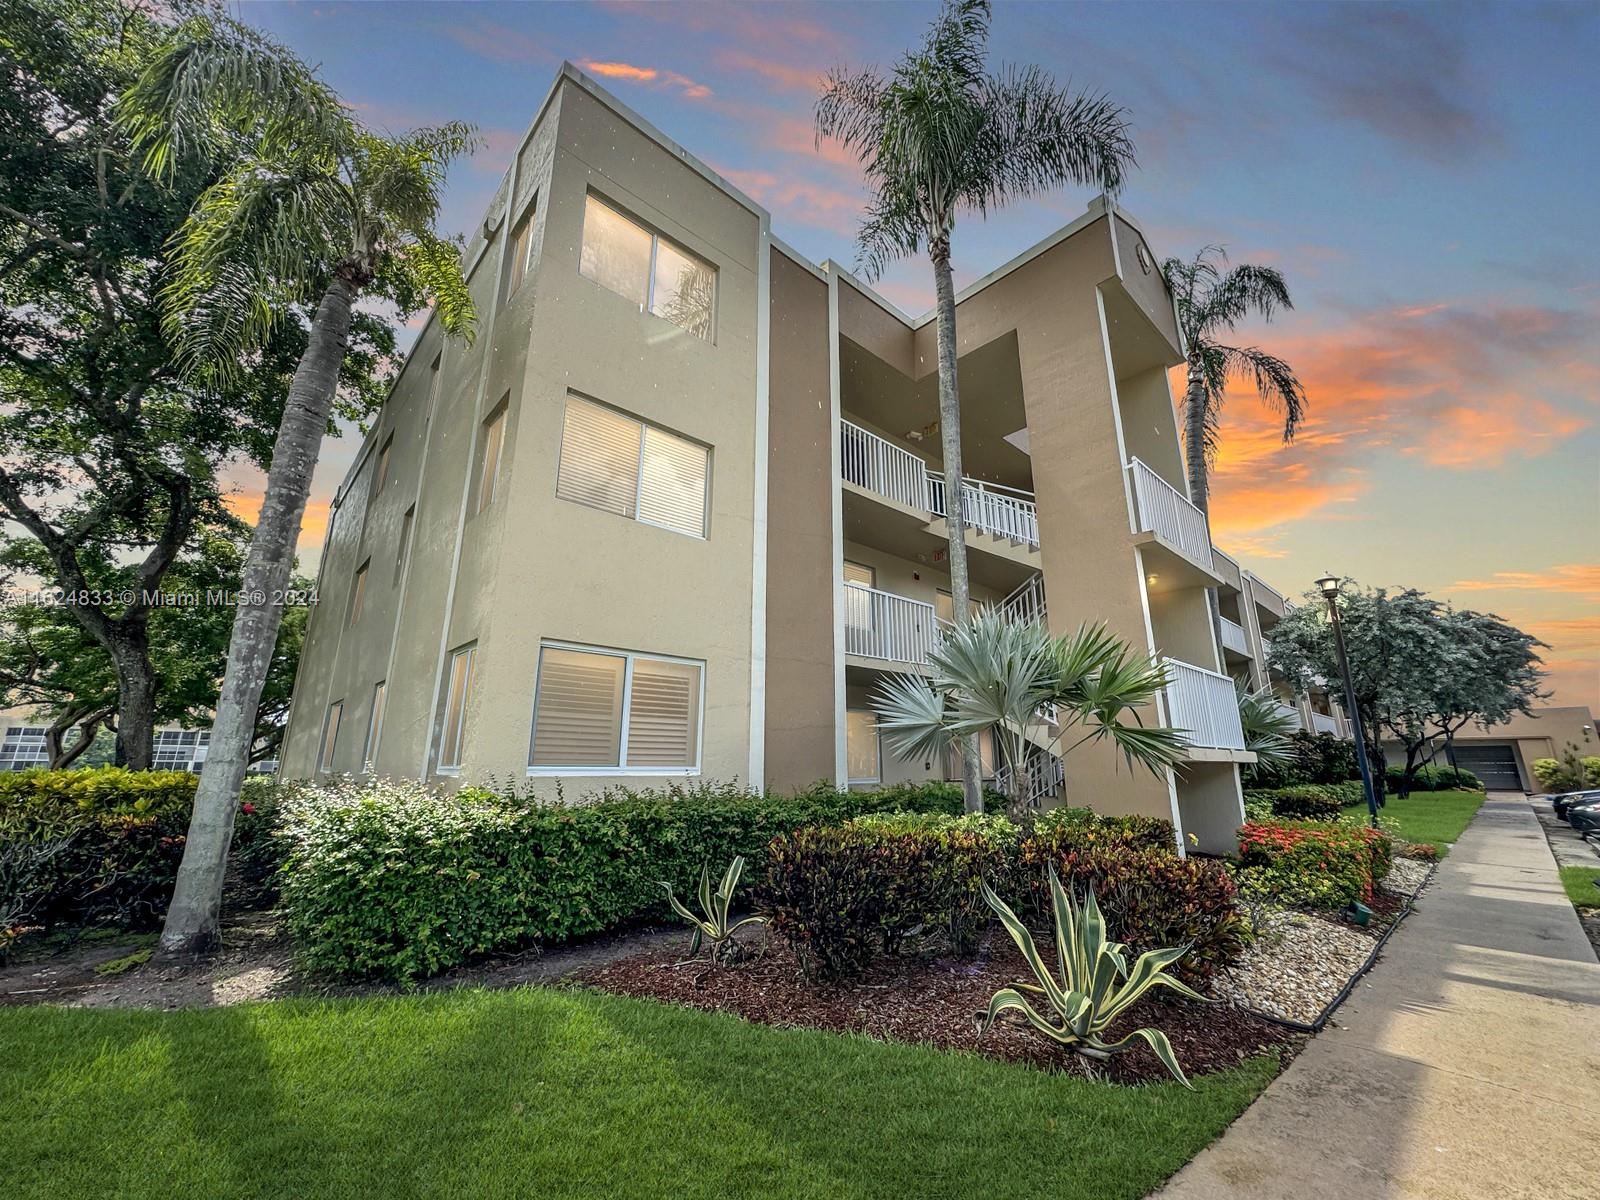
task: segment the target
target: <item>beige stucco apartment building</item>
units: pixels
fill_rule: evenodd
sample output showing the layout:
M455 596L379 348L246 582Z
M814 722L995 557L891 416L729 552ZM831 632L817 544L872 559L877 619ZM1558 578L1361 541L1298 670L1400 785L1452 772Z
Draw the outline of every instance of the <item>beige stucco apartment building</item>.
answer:
M768 213L568 65L561 72L464 258L482 332L470 348L427 325L335 502L283 757L286 775L359 771L431 779L520 782L549 795L699 776L785 787L953 777L954 763L899 760L878 742L868 700L885 673L922 671L949 602L932 317L908 318L834 263L811 264L774 236ZM1094 620L1171 662L1163 719L1192 731L1188 762L1161 777L1130 771L1101 745L1032 764L1029 785L1039 797L1173 818L1188 845L1226 849L1242 817L1239 765L1246 762L1231 675L1265 686L1263 640L1285 600L1212 547L1205 518L1187 498L1167 371L1183 353L1156 255L1133 219L1102 198L1076 221L960 294L958 308L970 570L977 598L1062 632ZM1222 645L1208 616L1205 588L1222 589Z

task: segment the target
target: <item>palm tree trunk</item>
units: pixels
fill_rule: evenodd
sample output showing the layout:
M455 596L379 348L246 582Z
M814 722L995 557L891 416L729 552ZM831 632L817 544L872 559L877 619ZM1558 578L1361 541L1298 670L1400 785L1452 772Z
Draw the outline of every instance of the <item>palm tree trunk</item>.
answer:
M224 871L241 787L248 765L257 709L281 622L283 593L289 582L301 523L349 337L351 307L359 289L356 283L340 275L334 279L315 313L306 350L296 370L276 440L264 500L244 566L241 590L207 758L197 790L185 850L160 942L163 956L200 953L217 943Z
M955 304L948 235L929 240L936 287L939 404L946 515L949 540L949 566L955 623L962 626L970 620L970 593L962 489L961 422L958 381ZM980 758L975 738L967 738L963 748L962 761L966 811L983 812Z

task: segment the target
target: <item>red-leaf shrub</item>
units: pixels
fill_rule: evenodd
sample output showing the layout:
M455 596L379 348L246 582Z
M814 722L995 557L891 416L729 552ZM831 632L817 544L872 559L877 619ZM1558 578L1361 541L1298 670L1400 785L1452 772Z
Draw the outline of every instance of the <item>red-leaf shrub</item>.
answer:
M1383 832L1365 827L1312 822L1268 821L1247 823L1238 833L1243 882L1246 890L1289 905L1331 909L1344 908L1354 900L1371 901L1374 883L1388 873L1392 858L1392 844Z

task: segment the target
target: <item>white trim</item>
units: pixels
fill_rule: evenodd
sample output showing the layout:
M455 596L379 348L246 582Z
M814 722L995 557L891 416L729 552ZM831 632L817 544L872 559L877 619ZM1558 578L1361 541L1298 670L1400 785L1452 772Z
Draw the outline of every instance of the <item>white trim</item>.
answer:
M757 792L765 788L765 735L767 663L767 587L769 520L770 386L771 265L770 218L762 214L758 242L758 272L753 489L750 676L748 771L747 784Z
M843 528L843 490L841 486L841 380L839 304L839 276L831 271L828 277L828 303L830 439L830 510L833 554L832 577L837 581L843 578L844 545ZM829 590L833 613L833 634L835 741L834 783L837 787L848 784L848 758L846 721L847 697L845 656L846 636L844 606L840 602L838 586L834 584Z
M1096 307L1104 359L1117 447L1117 469L1125 499L1125 506L1130 535L1138 534L1138 521L1132 483L1126 468L1128 457L1120 410L1120 403L1116 384L1115 371L1102 293L1097 285L1095 289ZM1141 574L1140 582L1142 590L1145 581Z

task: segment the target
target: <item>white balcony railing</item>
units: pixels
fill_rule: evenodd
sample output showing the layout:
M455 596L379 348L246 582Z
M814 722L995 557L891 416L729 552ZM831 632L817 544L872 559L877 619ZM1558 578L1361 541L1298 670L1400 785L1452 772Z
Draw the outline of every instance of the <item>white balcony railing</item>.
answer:
M1034 746L1027 755L1022 768L1022 800L1026 807L1038 807L1041 801L1058 793L1064 784L1064 765L1061 758ZM995 787L1010 795L1011 771L1009 767L1002 765L997 771L993 782Z
M1211 541L1206 516L1179 491L1139 459L1133 457L1127 468L1131 476L1136 504L1139 531L1156 534L1190 560L1209 572L1212 568Z
M846 582L843 595L847 654L915 665L925 665L939 635L939 622L933 605L855 583Z
M1039 546L1037 504L1020 491L969 479L963 479L963 517L968 527L1035 548ZM949 517L945 501L946 486L943 478L930 472L928 476L929 510L936 515Z
M1166 690L1169 719L1171 726L1186 731L1190 746L1243 751L1245 746L1234 682L1229 676L1174 659L1166 659L1168 683Z
M1285 715L1293 721L1295 728L1300 729L1304 727L1299 711L1296 707L1279 701L1276 706L1279 713Z
M1325 733L1338 735L1339 731L1338 721L1333 717L1312 710L1311 715L1311 725L1313 733Z
M851 422L841 420L841 477L847 482L911 508L948 518L943 477L929 470L925 461L911 452ZM963 483L963 518L972 529L1038 548L1039 539L1036 501L1027 492L967 478Z
M1244 628L1237 623L1225 617L1219 617L1222 644L1225 649L1231 650L1248 658L1249 654L1247 637Z
M925 511L930 507L927 466L921 458L881 437L847 421L841 421L841 475L844 480L912 508Z
M1047 610L1042 575L1036 572L998 603L997 608L1007 619L1022 624L1035 623L1047 625Z

